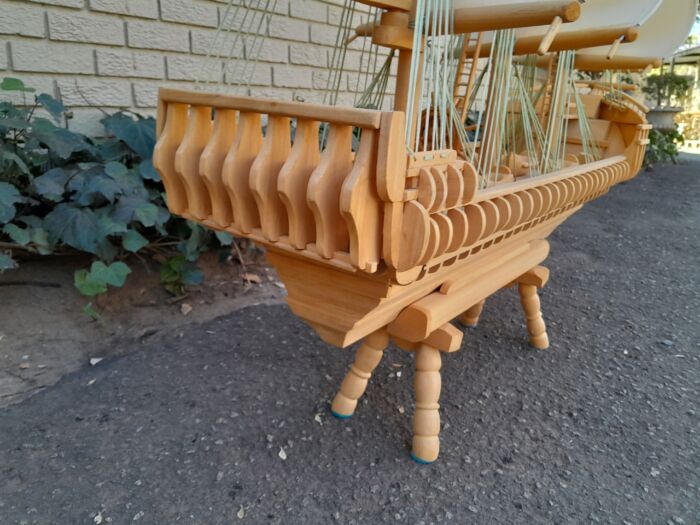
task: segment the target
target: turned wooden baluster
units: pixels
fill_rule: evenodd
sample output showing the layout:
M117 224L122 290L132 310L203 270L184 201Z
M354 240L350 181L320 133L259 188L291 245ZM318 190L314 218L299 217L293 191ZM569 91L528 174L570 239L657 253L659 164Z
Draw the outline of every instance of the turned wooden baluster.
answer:
M201 220L208 218L211 212L211 204L210 197L200 173L199 168L201 155L209 140L212 128L211 107L205 106L191 106L188 124L182 143L175 154L175 169L180 174L187 196L187 211L194 219Z
M471 307L462 314L458 318L461 324L468 328L475 328L478 324L485 303L485 299L480 301Z
M278 193L278 176L291 151L290 132L290 121L289 117L269 116L267 126L267 130L262 147L250 170L250 187L257 205L263 234L267 239L273 242L279 241L280 236L286 234L288 230L288 220L285 207Z
M310 178L307 190L307 201L314 217L316 229L316 249L321 256L327 259L333 258L335 251L347 251L349 242L347 228L340 212L339 201L342 184L352 168L352 127L332 124L329 130L327 144L321 156L320 164L312 174Z
M527 328L529 335L530 344L537 349L545 349L549 347L549 340L546 331L546 326L542 317L540 305L540 300L537 293L537 289L543 287L546 283L549 277L549 270L541 266L537 266L517 279L521 303L525 313Z
M439 400L441 388L441 359L440 350L426 343L420 343L416 349L414 382L415 400L415 410L413 424L412 458L419 463L431 463L438 458L440 445L439 438L440 427Z
M375 174L377 133L373 130L363 130L360 145L353 166L341 189L340 202L341 213L346 223L349 235L351 261L356 267L368 272L376 272L380 261L382 244L381 233L382 204L377 194L376 187Z
M186 128L188 106L184 104L168 103L166 111L166 121L154 149L153 160L154 167L158 170L166 192L168 209L177 214L185 210L187 205L187 199L184 185L175 169L175 155L183 139Z
M290 154L279 174L277 187L280 197L286 208L289 221L289 243L297 249L304 249L307 244L314 241L315 233L314 219L306 200L308 182L312 172L318 165L320 160L319 141L319 122L305 119L298 119L293 146Z
M223 183L227 190L232 205L235 227L244 233L250 233L254 227L259 226L260 220L254 198L249 185L250 169L261 148L262 138L260 114L255 113L241 112L239 118L237 134L231 149L224 162L223 171Z
M236 110L217 108L214 123L211 139L202 153L200 161L199 170L210 196L212 208L211 218L220 227L229 227L233 219L231 203L223 183L223 177L222 170L225 158L230 149L236 134Z
M334 416L344 419L352 416L356 408L358 400L364 393L372 373L379 363L384 351L388 344L388 335L386 329L382 328L366 337L356 353L353 363L332 403L331 410Z

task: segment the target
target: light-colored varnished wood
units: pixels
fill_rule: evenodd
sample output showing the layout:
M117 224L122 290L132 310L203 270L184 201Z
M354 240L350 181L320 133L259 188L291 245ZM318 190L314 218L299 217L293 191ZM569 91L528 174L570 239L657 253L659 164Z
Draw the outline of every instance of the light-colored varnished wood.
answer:
M237 121L237 116L234 110L221 109L216 111L211 139L202 153L199 166L199 171L207 188L211 202L211 217L214 222L221 227L227 227L232 223L233 217L230 200L223 182L223 176L222 172L224 161L236 135Z
M425 343L421 343L415 351L415 370L414 381L415 409L413 421L413 432L412 457L416 460L423 463L430 463L436 460L439 454L440 443L439 438L440 427L439 400L441 388L441 376L440 372L442 359L439 350Z
M486 300L482 300L473 305L462 314L459 317L460 322L465 326L469 328L475 328L479 321Z
M364 393L372 373L379 363L389 340L386 329L381 329L366 337L362 344L356 352L355 359L343 381L340 388L333 401L331 408L335 416L342 418L346 418L353 415L359 399Z

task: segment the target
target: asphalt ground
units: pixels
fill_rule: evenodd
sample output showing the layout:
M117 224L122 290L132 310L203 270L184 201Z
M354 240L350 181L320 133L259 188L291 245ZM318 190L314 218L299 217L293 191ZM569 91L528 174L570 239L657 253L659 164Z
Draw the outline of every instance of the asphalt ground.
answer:
M700 524L699 392L700 362L700 162L687 158L684 164L646 172L584 208L555 232L548 264L553 274L541 298L552 347L546 351L530 350L516 292L502 291L488 301L478 328L467 332L461 351L443 358L441 457L430 467L410 461L412 356L393 348L386 353L354 418L342 422L330 416L329 404L352 358L352 352L328 347L284 306L254 306L190 329L134 344L127 355L82 368L25 401L0 410L0 524L60 524L411 523L530 523Z

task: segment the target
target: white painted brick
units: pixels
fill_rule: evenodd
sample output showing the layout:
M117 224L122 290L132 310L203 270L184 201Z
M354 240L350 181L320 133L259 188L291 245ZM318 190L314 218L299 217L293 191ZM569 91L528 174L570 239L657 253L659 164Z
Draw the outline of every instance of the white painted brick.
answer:
M189 31L184 27L148 21L127 21L128 44L130 47L188 52L190 47L189 40Z
M210 54L214 56L228 57L231 52L231 45L235 43L235 48L233 52L230 56L235 57L239 57L243 56L243 40L239 39L234 42L232 38L228 37L222 32L217 35L216 30L204 29L191 29L192 53L202 55Z
M162 83L148 82L136 82L133 86L133 90L135 106L139 108L153 108L157 106L158 93L158 89L164 85Z
M325 23L327 20L327 6L324 4L316 0L296 0L289 5L290 16L297 18L319 22Z
M191 25L199 25L211 27L217 27L218 23L218 18L217 7L213 4L201 2L194 0L160 0L161 14L161 20L175 22Z
M49 28L50 39L76 42L121 45L125 45L125 38L123 21L115 17L100 15L80 15L72 13L56 12L48 12Z
M313 69L299 66L277 66L273 68L273 86L277 87L300 88L312 88L312 77Z
M335 45L337 34L337 28L335 27L326 25L311 23L310 26L310 39L311 43L333 46Z
M5 2L0 7L0 34L17 35L33 37L45 37L45 32L44 10L41 6L27 5L23 5Z
M77 8L83 8L85 4L85 0L28 0L35 3L57 6Z
M159 15L157 0L90 0L90 9L94 11L99 11L143 18L157 19Z
M310 90L295 90L293 96L293 100L300 102L315 103L323 103L323 93L318 91Z
M270 4L269 8L272 12L285 15L288 15L289 11L289 0L277 0L275 5L273 7L274 0ZM229 0L211 0L220 4L228 4ZM226 10L226 6L222 6L220 9L222 13ZM236 7L233 5L232 9Z
M308 31L308 22L301 20L291 19L287 17L273 16L270 25L270 36L273 38L287 39L307 42L309 40Z
M3 41L0 41L0 69L3 70L7 68L8 64L7 43Z
M127 80L114 80L78 78L70 79L57 79L57 86L63 102L66 106L124 107L129 107L132 103L131 83Z
M166 58L167 66L167 77L171 80L181 80L194 81L196 80L221 81L223 72L223 62L217 59L201 57L181 56L169 56Z
M263 62L282 63L288 63L288 46L286 42L275 40L265 40L260 48L259 55L259 60Z
M68 121L68 128L73 131L91 137L102 137L106 136L106 130L100 121L105 115L99 109L93 108L76 108L71 110L72 116Z
M330 74L328 70L315 70L312 74L312 88L322 90L327 88L329 76Z
M228 68L225 72L225 78L227 83L240 85L265 86L271 85L271 67L264 64L257 64L254 69L250 66L245 69L241 67L237 68Z
M320 46L316 46L311 44L290 44L289 51L290 63L293 64L308 65L318 67L327 67L327 52L325 48Z
M27 87L35 88L35 92L30 92L26 93L20 92L4 92L0 97L3 101L7 101L17 105L33 105L36 94L46 93L52 96L56 96L55 89L55 83L53 78L41 75L30 75L12 72L7 75L9 76L21 79Z
M163 55L138 51L123 50L104 48L97 48L96 53L98 74L102 76L134 77L145 78L165 78L165 68Z
M88 46L42 41L17 40L10 43L13 70L19 71L56 73L67 74L91 74L95 73L94 62L94 56L92 48Z

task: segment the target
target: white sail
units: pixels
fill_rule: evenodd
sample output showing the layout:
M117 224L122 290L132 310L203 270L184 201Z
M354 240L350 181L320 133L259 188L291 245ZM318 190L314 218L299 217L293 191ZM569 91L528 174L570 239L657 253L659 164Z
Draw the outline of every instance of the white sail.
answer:
M697 10L698 0L662 0L661 6L640 26L639 36L636 41L622 45L615 56L621 57L667 57L673 54L688 36L694 23ZM608 51L609 47L598 47L581 50L581 53L587 55L605 55Z

